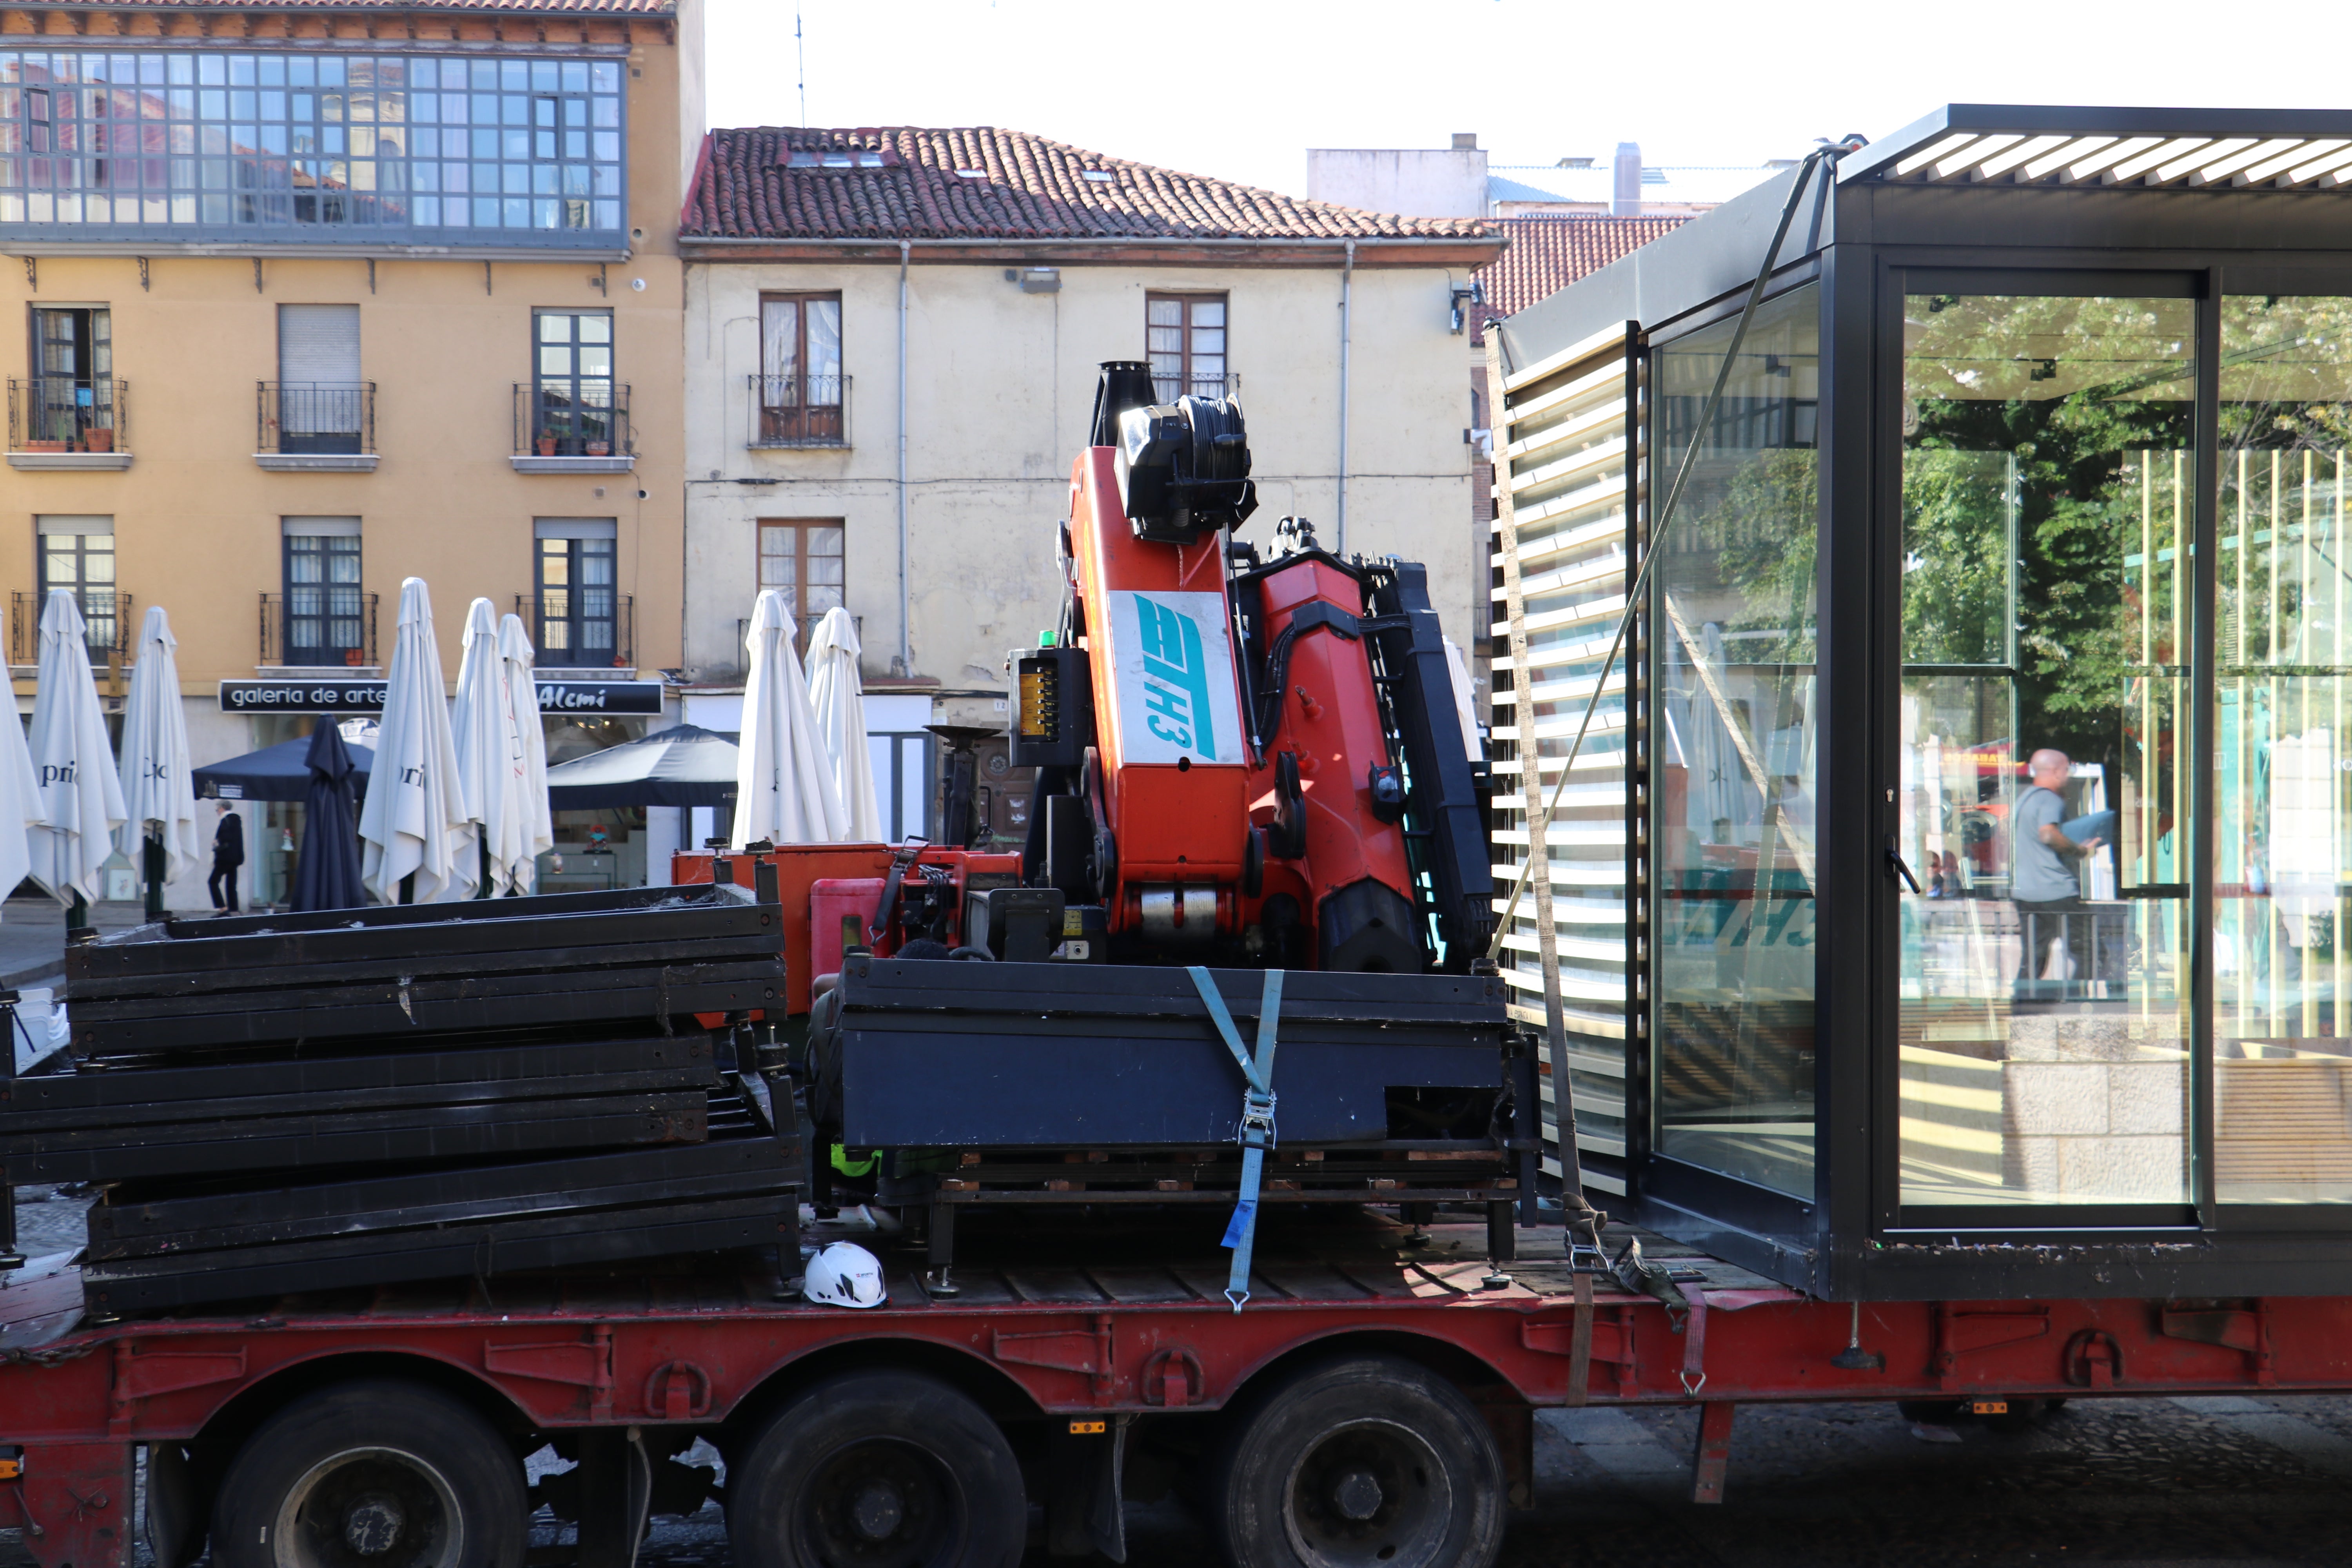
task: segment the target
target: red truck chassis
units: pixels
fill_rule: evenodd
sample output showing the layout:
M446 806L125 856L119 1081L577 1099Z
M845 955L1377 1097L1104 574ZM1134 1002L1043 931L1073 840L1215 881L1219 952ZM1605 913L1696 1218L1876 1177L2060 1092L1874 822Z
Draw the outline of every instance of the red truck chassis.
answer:
M862 1312L775 1302L760 1271L572 1279L528 1279L382 1289L363 1310L307 1310L290 1299L262 1317L129 1321L56 1332L81 1313L78 1272L62 1265L19 1274L0 1297L0 1431L1 1524L16 1524L40 1568L128 1568L133 1558L134 1451L140 1445L228 1443L284 1402L349 1377L406 1378L457 1393L511 1433L695 1429L719 1436L814 1380L849 1365L913 1368L970 1394L1003 1423L1121 1444L1136 1422L1213 1422L1303 1363L1360 1352L1405 1359L1451 1381L1475 1404L1497 1439L1511 1500L1528 1501L1534 1408L1583 1402L1700 1405L1696 1500L1720 1500L1736 1406L1748 1401L2049 1397L2352 1389L2352 1300L2336 1297L2163 1302L2132 1299L1839 1304L1810 1300L1717 1260L1648 1238L1693 1302L1687 1314L1592 1276L1587 1332L1579 1336L1576 1281L1558 1257L1559 1232L1528 1232L1509 1284L1487 1284L1482 1228L1444 1226L1418 1246L1279 1250L1262 1265L1261 1293L1239 1314L1225 1307L1215 1258L1192 1268L967 1267L957 1299L929 1299L911 1274L894 1275L889 1306ZM1590 1367L1580 1399L1570 1374L1580 1355Z

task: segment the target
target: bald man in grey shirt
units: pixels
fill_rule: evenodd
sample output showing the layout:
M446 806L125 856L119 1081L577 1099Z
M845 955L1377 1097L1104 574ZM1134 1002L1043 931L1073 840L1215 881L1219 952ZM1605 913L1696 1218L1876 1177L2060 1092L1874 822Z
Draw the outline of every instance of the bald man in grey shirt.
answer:
M2071 759L2061 751L2045 747L2029 758L2030 786L2019 795L2011 816L2013 851L2011 892L2021 920L2023 945L2019 980L2021 992L2045 988L2033 984L2049 970L2053 942L2063 940L2072 961L2072 979L2084 983L2094 978L2093 914L2081 896L2080 866L2104 841L2093 836L2077 844L2062 828L2066 817L2063 791L2071 775Z

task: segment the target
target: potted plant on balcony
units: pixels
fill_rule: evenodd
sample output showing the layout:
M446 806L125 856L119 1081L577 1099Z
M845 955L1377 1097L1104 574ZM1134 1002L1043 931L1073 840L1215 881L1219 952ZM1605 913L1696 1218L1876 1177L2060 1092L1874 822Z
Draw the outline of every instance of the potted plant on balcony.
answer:
M40 453L61 453L68 450L68 443L61 439L47 439L35 438L26 442L26 449L30 452Z
M593 457L605 457L610 455L610 442L604 440L591 440L585 444L586 455Z
M556 453L557 437L551 431L542 429L536 439L536 447L538 455L543 458L553 457Z
M84 432L84 450L92 453L110 453L114 448L114 430L110 427L91 427Z

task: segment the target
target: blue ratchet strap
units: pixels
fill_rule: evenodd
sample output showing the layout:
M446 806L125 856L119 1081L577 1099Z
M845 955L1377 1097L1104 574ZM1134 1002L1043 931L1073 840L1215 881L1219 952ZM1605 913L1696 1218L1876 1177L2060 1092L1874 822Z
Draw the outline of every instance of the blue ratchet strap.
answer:
M1237 1205L1221 1244L1234 1253L1225 1295L1238 1314L1247 1300L1258 1201L1265 1154L1276 1146L1275 1096L1271 1087L1283 981L1281 969L1266 970L1259 1018L1256 1058L1253 1060L1207 969L1192 965L1187 969L1217 1029L1247 1079L1241 1120L1242 1173Z

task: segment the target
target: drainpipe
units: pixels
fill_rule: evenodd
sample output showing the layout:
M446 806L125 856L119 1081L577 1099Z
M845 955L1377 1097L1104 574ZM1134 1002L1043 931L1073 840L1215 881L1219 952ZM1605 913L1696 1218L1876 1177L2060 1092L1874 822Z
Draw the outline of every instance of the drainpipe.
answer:
M904 239L900 243L898 317L897 559L899 618L897 673L902 677L911 674L910 642L910 605L908 571L908 269L911 247Z
M1335 553L1345 559L1348 542L1348 466L1352 272L1355 257L1355 240L1346 241L1340 307L1341 316L1341 341L1339 344L1338 481Z

